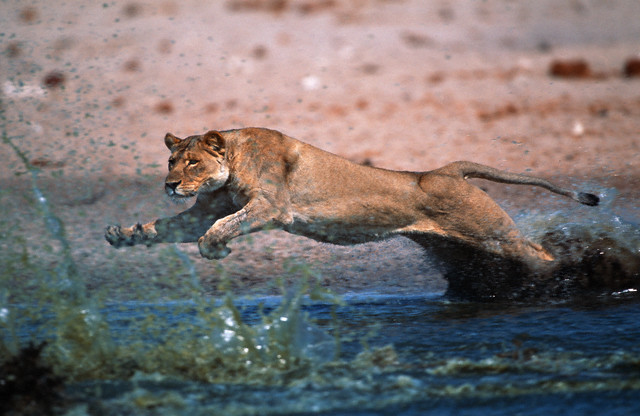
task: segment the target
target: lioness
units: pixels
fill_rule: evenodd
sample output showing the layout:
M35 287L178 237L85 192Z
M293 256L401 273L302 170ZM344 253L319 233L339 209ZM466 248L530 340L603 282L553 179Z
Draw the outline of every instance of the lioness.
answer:
M406 236L435 251L442 260L469 261L467 253L485 253L493 259L515 260L529 264L542 264L553 261L552 254L520 233L513 221L485 192L467 182L465 178L481 178L504 183L534 185L571 198L585 205L598 205L599 199L595 195L561 188L543 179L503 171L471 162L459 161L429 172L393 171L356 164L275 131L261 128L247 128L227 131L213 131L181 139L168 133L163 140L171 152L165 186L167 194L176 199L196 197L195 205L178 215L128 227L107 226L105 238L114 246L171 242L197 242L201 255L210 259L222 259L230 253L227 243L235 237L267 228L277 228L332 244L348 245L383 239L399 235Z

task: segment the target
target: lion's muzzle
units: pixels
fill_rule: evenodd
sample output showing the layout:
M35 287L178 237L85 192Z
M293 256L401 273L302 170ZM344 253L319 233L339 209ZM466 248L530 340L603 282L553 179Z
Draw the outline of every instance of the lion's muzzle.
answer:
M179 180L177 181L169 181L165 182L165 190L168 195L173 197L174 196L183 196L178 193L177 188L177 187L183 182Z

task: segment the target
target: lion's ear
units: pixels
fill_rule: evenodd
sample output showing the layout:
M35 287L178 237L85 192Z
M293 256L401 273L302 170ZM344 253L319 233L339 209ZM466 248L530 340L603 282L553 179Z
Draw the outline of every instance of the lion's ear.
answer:
M176 145L182 141L181 139L177 137L170 133L166 133L164 140L166 147L170 150Z
M224 139L218 131L212 130L204 134L203 138L206 145L208 147L212 150L218 153L224 153L224 148L225 146Z

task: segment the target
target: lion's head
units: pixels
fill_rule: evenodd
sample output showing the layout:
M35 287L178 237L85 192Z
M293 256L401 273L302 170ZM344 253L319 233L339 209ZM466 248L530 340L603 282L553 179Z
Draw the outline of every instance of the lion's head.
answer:
M215 191L225 184L229 176L225 155L224 138L216 131L210 131L202 135L197 135L181 139L168 132L164 140L171 153L169 160L169 172L165 181L165 189L168 195L175 198L187 198L192 197L199 193Z

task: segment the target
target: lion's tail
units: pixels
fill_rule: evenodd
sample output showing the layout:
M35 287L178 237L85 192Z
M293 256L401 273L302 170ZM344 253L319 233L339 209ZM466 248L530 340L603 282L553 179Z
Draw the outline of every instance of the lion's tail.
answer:
M493 168L488 166L466 161L457 161L440 168L436 172L449 175L460 176L464 178L479 178L503 183L538 186L557 194L563 195L573 199L585 205L594 206L598 205L599 201L599 197L593 194L589 193L575 191L557 186L546 180L539 178L522 174L513 173Z

